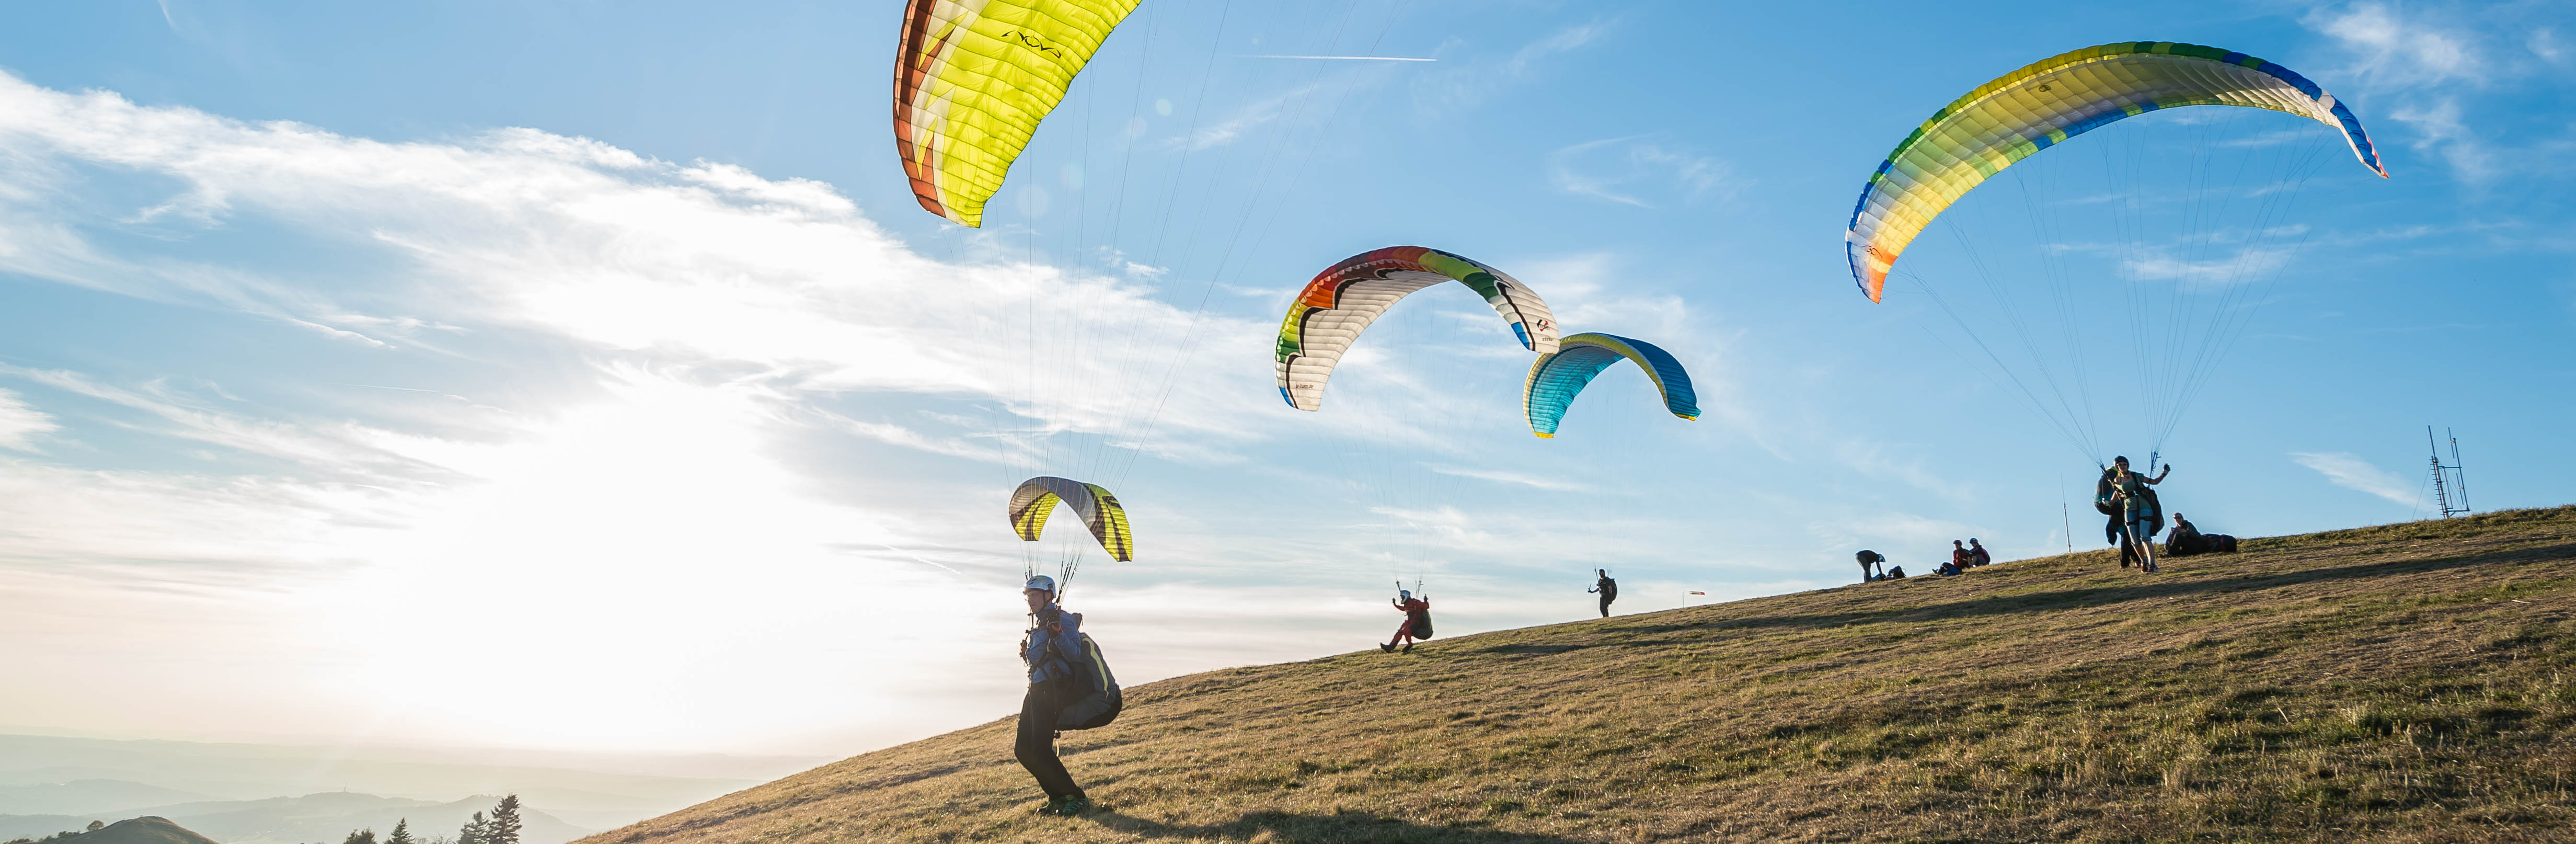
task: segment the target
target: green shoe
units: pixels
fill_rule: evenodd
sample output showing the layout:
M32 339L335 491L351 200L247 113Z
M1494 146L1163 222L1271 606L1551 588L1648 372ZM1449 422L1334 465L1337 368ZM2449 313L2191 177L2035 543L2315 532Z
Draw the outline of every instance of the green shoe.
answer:
M1094 804L1084 795L1072 795L1061 800L1056 810L1056 814L1067 816L1078 816L1092 809Z

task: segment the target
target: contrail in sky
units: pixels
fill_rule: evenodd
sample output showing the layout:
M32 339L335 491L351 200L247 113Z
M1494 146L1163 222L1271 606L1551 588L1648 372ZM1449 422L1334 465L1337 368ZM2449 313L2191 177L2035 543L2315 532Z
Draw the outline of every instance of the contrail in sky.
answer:
M1246 55L1239 57L1274 59L1352 60L1375 61L1424 62L1435 62L1434 58L1368 56L1295 55Z

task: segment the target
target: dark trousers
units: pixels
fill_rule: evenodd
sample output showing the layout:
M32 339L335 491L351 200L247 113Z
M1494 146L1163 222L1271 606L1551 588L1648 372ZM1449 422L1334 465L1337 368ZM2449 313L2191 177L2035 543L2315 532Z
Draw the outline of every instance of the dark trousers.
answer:
M2109 517L2105 527L2106 541L2119 547L2121 566L2127 567L2137 560L2135 550L2128 540L2128 528L2120 515L2114 514Z
M1031 774L1050 798L1082 794L1081 788L1075 783L1055 751L1054 740L1060 714L1072 701L1072 681L1060 679L1031 684L1025 697L1018 721L1014 751L1017 759Z
M1604 594L1600 596L1599 604L1601 617L1607 618L1609 608L1614 599L1613 595Z

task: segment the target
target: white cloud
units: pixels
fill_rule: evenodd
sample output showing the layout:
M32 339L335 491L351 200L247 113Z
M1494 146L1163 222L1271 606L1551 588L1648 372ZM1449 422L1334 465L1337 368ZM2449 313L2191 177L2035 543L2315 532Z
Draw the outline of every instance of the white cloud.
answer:
M2551 4L2447 5L2433 6L2366 2L2318 8L2303 19L2308 27L2328 37L2346 60L2339 73L2359 82L2349 90L2329 84L2349 101L2359 93L2373 104L2371 112L2387 115L2408 129L2407 146L2438 156L2463 182L2489 184L2509 169L2496 164L2497 159L2532 154L2528 151L2501 151L2495 141L2516 118L2498 110L2525 111L2530 94L2509 88L2526 80L2563 78L2571 56L2559 43L2553 15L2563 11ZM2505 91L2502 97L2479 98L2489 91Z
M1526 486L1543 490L1573 492L1589 491L1589 486L1556 478L1512 471L1470 468L1441 465L1432 465L1431 471L1441 474Z
M2461 179L2472 183L2483 183L2491 180L2500 173L2494 162L2495 155L2483 138L2465 123L2460 103L2456 97L2443 97L2432 102L2400 106L2390 112L2391 117L2413 129L2416 136L2409 147L2439 155Z
M1614 28L1616 21L1597 21L1557 31L1519 48L1508 58L1498 62L1460 62L1437 73L1424 75L1416 84L1415 93L1419 113L1426 118L1466 110L1481 104L1502 91L1529 78L1550 58L1577 50L1601 40Z
M2357 455L2346 452L2318 453L2294 452L2289 455L2301 465L2319 472L2335 485L2367 493L2407 507L2419 507L2422 501L2414 484L2395 474L2379 469Z
M51 417L27 404L19 395L0 388L0 448L24 451L35 451L34 437L60 429Z
M2180 281L2195 287L2218 287L2262 281L2289 263L2291 252L2285 248L2244 248L2231 257L2202 261L2195 261L2163 255L2125 260L2122 269L2127 278L2142 281Z
M309 427L291 423L251 418L210 407L158 381L137 390L106 385L78 373L58 370L36 370L0 363L0 377L17 378L138 411L159 420L157 424L126 423L130 426L163 435L290 461L299 466L346 476L389 477L409 474L421 467L371 444L378 433L356 426Z
M247 124L180 108L142 108L108 93L62 94L0 76L0 142L19 154L0 168L22 190L0 201L0 220L33 220L47 225L1 226L0 269L149 298L277 315L322 331L348 331L332 323L361 323L378 337L418 344L461 323L538 330L625 355L753 367L774 390L890 392L996 397L1049 430L1135 438L1147 422L1135 391L1046 386L1135 383L1129 372L1164 372L1191 333L1258 348L1261 331L1248 323L1190 313L1155 300L1140 281L986 259L941 265L895 243L828 186L804 180L765 181L735 166L663 164L590 140L519 130L498 131L465 145L391 144L343 137L288 123ZM112 166L176 180L183 202L211 216L260 214L329 242L389 246L397 271L362 279L297 280L180 260L138 261L105 255L61 220L77 166ZM1264 393L1216 385L1242 373L1187 367L1153 425L1234 443L1260 437L1241 423ZM1200 343L1199 352L1261 360L1261 352ZM1079 344L1084 355L1036 354ZM391 309L404 317L353 317Z
M2415 86L2458 81L2483 82L2487 69L2471 34L2451 28L2430 12L2410 16L2401 8L2379 3L2358 3L2333 12L2321 8L2308 17L2308 25L2335 39L2354 56L2350 71L2378 85Z
M1638 195L1650 192L1692 203L1715 194L1731 193L1738 185L1731 166L1719 160L1630 136L1589 141L1560 148L1549 154L1550 176L1560 190L1643 208L1656 207Z
M1322 82L1312 82L1287 92L1241 106L1229 117L1215 124L1200 127L1187 137L1170 139L1165 145L1173 148L1197 151L1230 144L1248 130L1281 119L1293 108L1301 108L1307 97L1324 86Z

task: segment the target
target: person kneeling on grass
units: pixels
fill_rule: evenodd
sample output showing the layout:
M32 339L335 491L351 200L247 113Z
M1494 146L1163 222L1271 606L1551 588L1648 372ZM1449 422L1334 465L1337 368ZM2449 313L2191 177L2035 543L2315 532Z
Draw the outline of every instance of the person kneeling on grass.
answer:
M1399 590L1399 597L1391 601L1397 609L1406 613L1406 619L1389 642L1379 645L1383 652L1395 652L1400 642L1404 651L1409 653L1416 640L1429 638L1432 634L1432 627L1428 614L1429 604L1426 598L1415 598L1410 590Z
M1048 814L1075 815L1091 808L1091 803L1067 770L1053 747L1062 711L1082 697L1073 661L1085 659L1080 628L1082 614L1065 612L1056 603L1056 584L1051 577L1039 575L1029 578L1023 590L1034 624L1024 637L1021 656L1028 667L1029 686L1017 724L1015 755L1048 795L1048 803L1038 811Z

